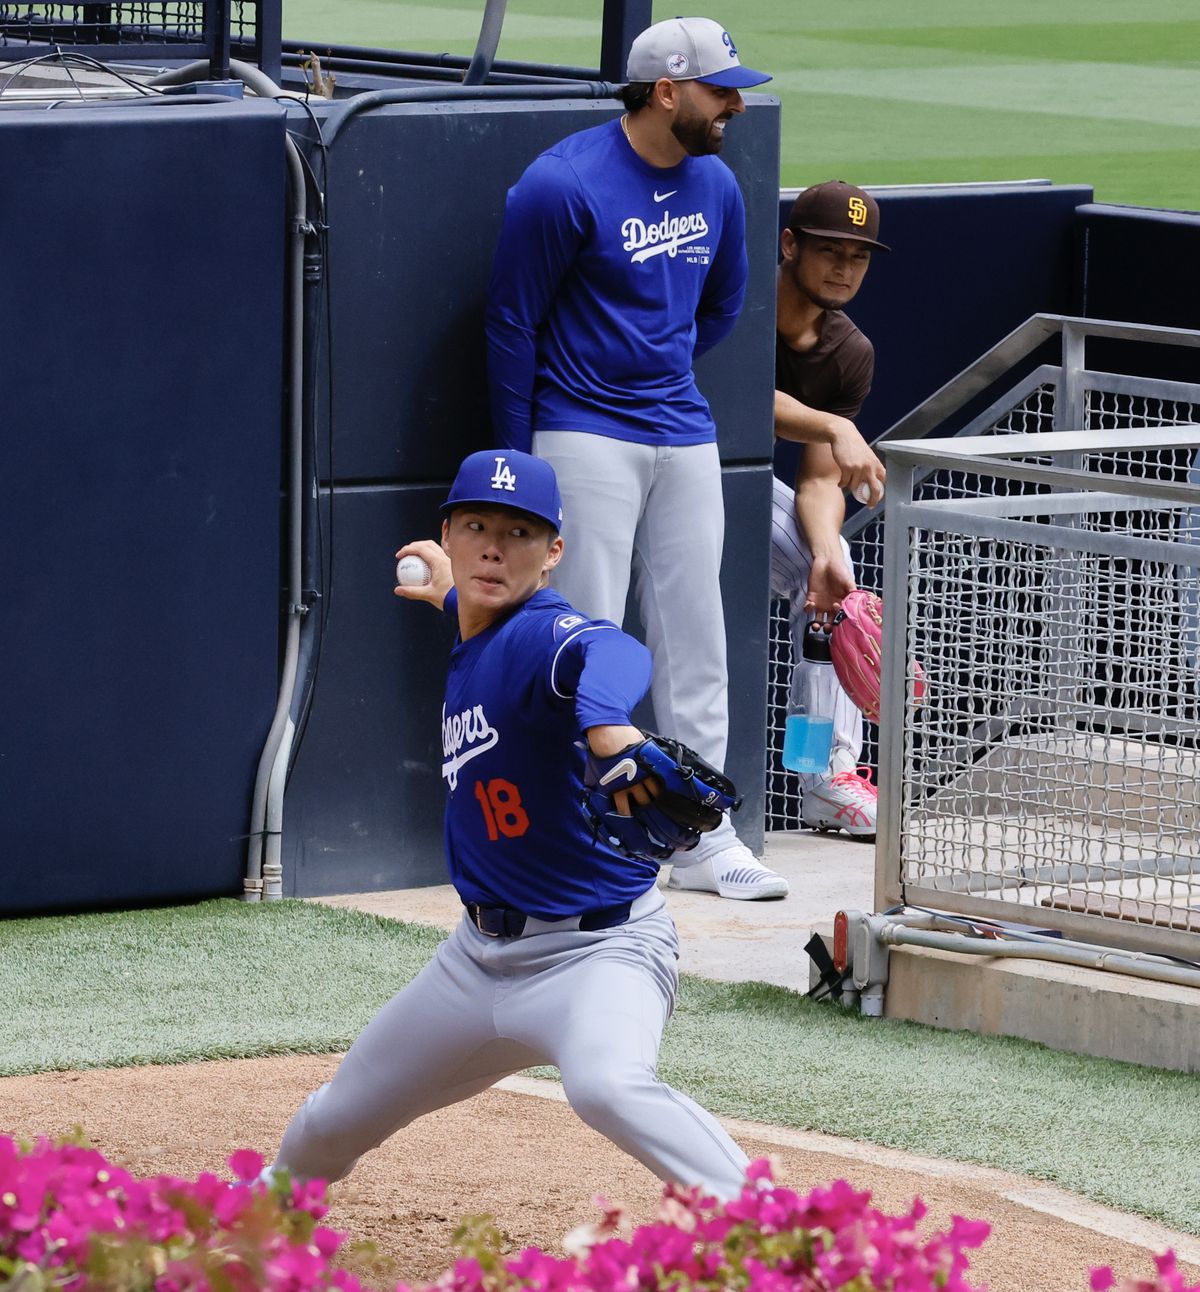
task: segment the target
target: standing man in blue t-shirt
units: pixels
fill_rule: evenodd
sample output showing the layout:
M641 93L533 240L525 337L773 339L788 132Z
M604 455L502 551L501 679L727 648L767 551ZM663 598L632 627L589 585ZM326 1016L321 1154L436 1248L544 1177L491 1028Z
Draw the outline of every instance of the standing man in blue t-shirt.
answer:
M655 667L651 692L657 725L719 768L724 765L728 734L726 643L719 577L725 525L715 423L691 371L694 359L728 335L742 307L747 277L744 204L736 180L719 158L726 128L745 108L740 91L771 78L741 64L729 33L711 19L691 17L657 22L632 42L621 118L569 137L537 158L510 191L489 293L487 327L492 414L500 444L532 452L554 464L568 511L567 554L553 581L567 599L590 616L622 622L631 574ZM788 882L758 862L727 821L687 857L689 888L704 888L728 898L754 899L786 896Z
M730 1199L742 1190L748 1158L710 1114L656 1077L659 1043L677 993L678 938L656 882L658 862L618 851L585 813L587 749L599 760L622 754L646 738L629 720L650 679L647 649L611 624L585 618L547 584L563 552L562 503L552 467L526 453L498 450L471 454L460 469L444 505L441 540L409 543L396 554L420 556L431 567L428 585L395 587L397 595L442 609L458 621L458 637L450 656L442 720L442 775L446 785L445 846L450 878L465 905L463 920L417 977L381 1008L347 1053L332 1080L309 1097L293 1117L268 1176L284 1171L303 1179L339 1180L366 1153L418 1117L476 1095L509 1074L543 1062L558 1066L569 1103L583 1119L663 1179ZM628 795L646 804L655 794L644 778L611 795L616 812L629 817Z

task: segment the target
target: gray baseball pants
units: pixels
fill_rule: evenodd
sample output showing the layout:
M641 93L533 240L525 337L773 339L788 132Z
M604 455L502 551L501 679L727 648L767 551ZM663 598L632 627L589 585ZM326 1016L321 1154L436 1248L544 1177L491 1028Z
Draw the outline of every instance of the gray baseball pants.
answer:
M552 922L529 920L520 938L490 938L465 918L414 980L383 1006L347 1052L332 1080L308 1097L288 1126L272 1170L284 1169L299 1178L335 1181L348 1174L358 1158L421 1115L471 1097L511 1074L538 1063L558 1065L568 1101L581 1118L665 1181L696 1185L725 1200L740 1194L748 1159L710 1113L656 1078L659 1044L677 992L678 937L660 891L653 887L635 902L628 923L611 929L580 932L577 918Z
M789 600L793 662L790 709L796 707L796 696L801 693L805 673L814 669L826 694L826 711L833 721L831 763L834 771L850 770L858 764L863 746L863 717L841 685L831 666L810 663L803 659L801 648L804 631L811 616L804 608L812 562L811 550L797 523L793 490L776 478L773 483L773 501L771 547L771 588L773 595ZM842 540L847 567L853 572L853 565L848 545ZM805 788L821 777L800 777Z
M728 683L725 624L719 583L724 531L724 508L718 448L715 444L655 447L584 432L542 431L533 434L533 452L553 465L563 498L565 551L551 585L584 614L622 624L631 580L653 662L651 696L656 723L663 733L687 744L719 770L724 766L728 737ZM727 816L718 828L704 835L695 849L680 855L679 865L693 865L739 841Z

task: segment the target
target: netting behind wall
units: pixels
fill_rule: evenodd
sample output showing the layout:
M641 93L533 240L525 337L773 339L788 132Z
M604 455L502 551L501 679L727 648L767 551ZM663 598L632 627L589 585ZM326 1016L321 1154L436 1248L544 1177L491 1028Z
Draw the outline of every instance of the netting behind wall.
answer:
M15 3L0 1L0 47L15 42L34 42L75 46L98 45L180 44L195 45L205 40L205 5L202 0L126 0L105 4L48 3L42 0ZM231 37L236 41L253 41L257 30L258 6L255 0L229 0Z

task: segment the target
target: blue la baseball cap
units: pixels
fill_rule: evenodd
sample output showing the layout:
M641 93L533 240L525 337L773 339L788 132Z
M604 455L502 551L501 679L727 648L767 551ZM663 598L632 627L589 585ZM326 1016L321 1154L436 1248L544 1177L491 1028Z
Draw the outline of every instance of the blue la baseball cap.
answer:
M473 504L506 506L544 520L558 532L562 524L562 501L555 473L550 463L522 451L493 449L473 453L463 461L441 510L446 515L456 507Z
M654 82L663 78L679 81L697 80L724 88L749 88L772 80L769 74L742 65L730 34L718 23L705 17L679 17L658 22L640 33L632 43L627 61L626 78L629 83Z

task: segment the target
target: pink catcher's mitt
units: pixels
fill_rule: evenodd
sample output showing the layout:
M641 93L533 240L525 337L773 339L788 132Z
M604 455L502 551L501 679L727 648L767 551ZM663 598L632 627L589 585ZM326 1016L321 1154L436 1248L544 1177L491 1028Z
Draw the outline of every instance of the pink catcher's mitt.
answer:
M878 723L880 707L880 679L882 663L882 638L883 604L878 595L862 590L855 590L845 597L834 620L831 642L832 663L839 680L852 701L868 719ZM923 698L925 690L924 674L919 662L914 660L914 699L919 703Z

